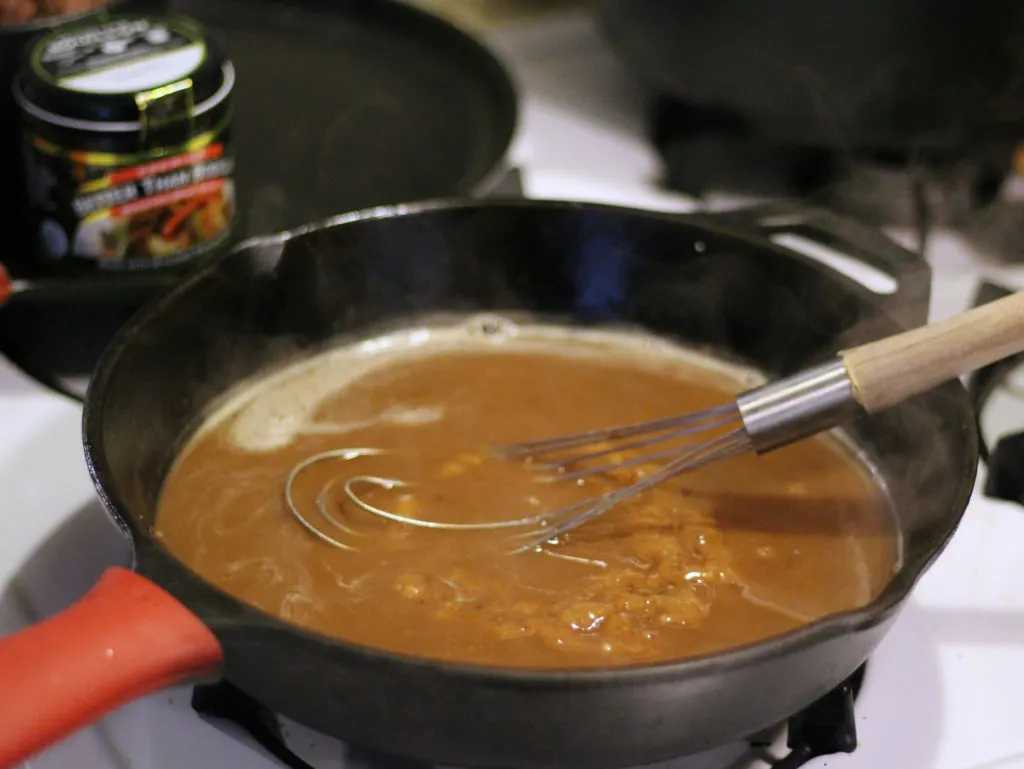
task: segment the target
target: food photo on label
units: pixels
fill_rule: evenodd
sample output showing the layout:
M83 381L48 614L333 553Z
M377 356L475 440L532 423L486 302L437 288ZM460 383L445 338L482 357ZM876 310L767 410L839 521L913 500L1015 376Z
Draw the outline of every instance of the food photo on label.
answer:
M79 188L81 192L71 199L71 208L79 223L69 251L80 257L115 263L165 259L191 254L192 250L227 232L234 214L234 190L230 180L233 164L232 159L223 157L223 145L215 143L202 149L134 167L119 169ZM43 241L52 256L60 257L69 250L60 232L53 241ZM41 233L45 239L49 233L45 228Z
M0 27L4 27L30 23L38 20L80 13L100 8L108 4L106 0L0 0Z
M231 237L236 216L234 168L230 128L234 68L217 43L197 21L181 17L110 15L102 19L64 26L39 37L28 49L13 90L23 121L23 152L35 252L39 261L55 270L70 262L75 270L146 270L184 264L209 255Z

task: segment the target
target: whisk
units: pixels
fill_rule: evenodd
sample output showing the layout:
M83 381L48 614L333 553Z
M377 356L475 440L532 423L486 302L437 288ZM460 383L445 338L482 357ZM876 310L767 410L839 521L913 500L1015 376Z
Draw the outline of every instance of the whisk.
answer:
M426 528L457 530L515 529L512 552L537 549L645 491L683 473L751 451L762 454L836 427L861 415L877 413L982 366L1024 350L1024 290L946 320L871 342L839 353L833 360L738 395L734 402L697 412L650 421L492 447L493 456L509 460L527 460L553 480L571 481L641 464L662 463L658 469L626 486L567 507L517 519L485 523L463 524L424 520L389 512L364 501L357 490L371 485L390 490L409 485L396 478L354 475L341 482L347 498L364 512L399 523ZM344 549L352 547L320 532L302 516L292 498L292 485L299 472L318 462L385 453L379 449L340 449L308 458L293 469L286 485L286 501L293 515L320 538ZM348 534L357 533L332 516L326 506L327 486L318 495L317 508L327 521ZM583 467L582 463L626 451L643 453L625 460ZM657 448L668 441L687 441L667 448Z

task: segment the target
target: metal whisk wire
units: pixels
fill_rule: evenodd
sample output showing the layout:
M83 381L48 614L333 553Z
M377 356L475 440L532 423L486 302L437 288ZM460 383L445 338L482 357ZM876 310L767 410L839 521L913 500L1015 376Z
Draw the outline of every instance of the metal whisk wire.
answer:
M551 523L540 533L512 551L521 552L535 548L581 526L590 520L607 512L625 501L673 478L713 462L724 460L748 451L750 447L748 438L742 429L736 429L696 446L681 450L676 449L584 471L573 473L566 477L580 477L614 469L652 461L656 457L676 455L674 459L650 474L620 489L595 497L591 500L549 513L548 519L562 519L557 523Z
M568 468L598 457L634 450L741 422L739 413L733 403L690 414L605 429L591 430L553 438L494 447L491 452L504 458L537 458L568 449L609 442L638 435L649 435L647 438L623 444L615 444L581 454L571 454L563 458L534 463L540 468L560 471L560 480L573 480L676 456L686 448L677 447L604 465L567 472ZM691 447L695 451L707 446Z
M735 404L730 403L693 413L608 428L600 428L544 439L496 446L491 451L509 459L548 454L557 451L643 434L649 434L680 428L678 432L664 436L654 436L649 439L576 457L577 460L663 441L671 437L683 436L736 421L739 417Z
M319 453L309 457L295 465L290 471L285 481L284 496L285 505L294 518L310 533L325 543L340 549L353 551L358 549L334 538L320 530L307 519L296 504L294 498L294 484L299 475L310 466L330 459L349 461L360 457L381 455L388 452L382 449L370 448L343 448ZM357 534L334 517L327 508L327 494L333 484L329 482L319 490L315 499L316 509L325 520L340 530L352 535Z
M356 483L375 485L386 490L414 485L396 479L373 476L355 476L345 482L344 491L349 500L363 511L397 522L429 529L475 531L493 530L518 527L541 521L547 514L542 514L511 520L475 523L455 523L418 519L389 512L370 504L356 495L352 488Z
M370 475L353 475L344 480L342 487L345 497L361 511L385 520L426 529L462 531L481 531L524 528L528 530L513 535L513 553L535 549L659 484L704 465L749 451L750 443L735 405L729 404L688 415L584 432L536 441L495 447L491 452L498 458L531 460L567 450L601 444L601 448L534 463L539 470L556 472L540 480L572 480L660 460L668 460L655 471L623 487L562 508L516 519L476 523L452 523L404 516L371 504L359 496L357 488L367 485L389 490L413 486L401 479ZM347 462L357 458L387 454L388 450L372 448L347 448L327 451L308 457L291 469L285 484L285 503L292 515L311 533L328 544L346 550L358 549L321 531L302 514L294 499L294 483L299 475L314 464L332 460ZM579 468L579 463L618 452L634 450L730 426L736 425L726 432L703 442L677 446L596 467ZM363 536L331 514L328 503L329 493L341 479L336 478L321 486L315 498L315 508L322 518L338 530L352 536ZM606 444L638 435L648 437L626 443Z
M343 493L356 507L369 514L398 523L427 529L444 530L479 531L524 527L533 524L542 524L549 517L547 512L512 520L476 523L453 523L420 519L393 513L371 504L359 497L355 490L357 485L368 485L391 490L415 485L399 479L367 475L355 475L347 478L342 485ZM364 457L384 455L391 452L385 449L373 448L341 448L321 452L308 457L293 467L286 478L284 493L285 505L293 517L309 532L325 543L343 550L358 551L356 547L332 537L317 527L303 514L295 500L294 486L297 479L302 473L313 465L332 460L345 462ZM341 479L334 478L319 488L314 500L315 509L323 519L337 529L351 536L365 536L338 519L329 509L328 498L331 491Z

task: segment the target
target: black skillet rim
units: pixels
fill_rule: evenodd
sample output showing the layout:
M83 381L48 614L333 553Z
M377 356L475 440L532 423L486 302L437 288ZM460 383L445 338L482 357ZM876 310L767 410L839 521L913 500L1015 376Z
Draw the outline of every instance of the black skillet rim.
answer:
M570 684L595 688L629 686L642 682L689 680L722 670L740 668L827 642L831 639L880 625L900 609L921 577L949 544L962 520L972 494L978 465L975 460L958 499L950 501L950 508L958 511L951 517L949 533L912 561L907 560L879 595L865 607L831 615L777 636L717 653L647 665L566 670L492 667L413 657L330 637L287 622L241 601L203 579L147 533L105 480L109 474L102 443L102 416L106 384L121 352L138 328L160 313L163 306L189 290L190 285L217 271L221 262L247 249L263 245L278 244L307 233L352 222L459 209L531 207L552 210L578 209L631 215L684 223L765 250L770 250L820 268L816 260L698 216L690 219L673 214L603 204L553 200L505 200L483 201L442 199L376 207L336 216L283 233L246 239L230 252L209 263L133 317L115 336L96 366L82 414L83 444L87 468L96 490L107 511L131 543L135 568L149 559L151 550L207 593L242 608L246 617L260 620L250 626L296 634L317 643L341 649L380 662L435 670L454 677L531 686ZM966 390L958 380L942 386L969 414L971 406ZM829 271L835 278L866 298L875 296L867 288L840 273ZM967 455L978 457L978 437L969 418ZM206 617L195 615L208 625ZM889 318L896 331L899 326Z

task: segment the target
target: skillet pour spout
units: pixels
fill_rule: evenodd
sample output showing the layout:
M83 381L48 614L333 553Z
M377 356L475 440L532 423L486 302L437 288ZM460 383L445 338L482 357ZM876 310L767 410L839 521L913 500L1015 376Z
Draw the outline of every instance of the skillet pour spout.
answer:
M902 563L881 595L863 609L834 615L784 635L719 654L651 666L579 671L542 671L486 668L406 657L316 635L252 608L200 579L160 545L150 532L161 486L182 442L228 391L245 381L329 345L436 318L485 313L590 325L638 327L756 367L770 377L785 376L855 344L902 328L891 314L921 322L924 307L898 304L903 298L927 296L928 269L915 257L863 228L793 209L780 219L778 210L725 219L674 216L569 202L455 202L417 204L353 213L288 234L252 241L205 268L134 317L104 354L88 394L83 421L87 462L104 504L136 546L135 574L115 570L80 604L46 624L0 641L0 692L27 717L8 720L12 705L0 705L0 766L9 765L121 702L185 678L222 676L273 710L350 743L429 762L466 767L594 768L645 765L705 750L772 727L834 688L862 664L894 622L913 585L953 535L971 493L977 462L975 423L963 387L951 383L851 426L848 435L869 460L891 499L902 544ZM768 242L764 232L786 225L847 245L896 277L901 289L884 302L865 287L813 260ZM51 667L57 655L89 663ZM153 644L155 635L178 639L176 643ZM25 738L29 723L43 724Z

